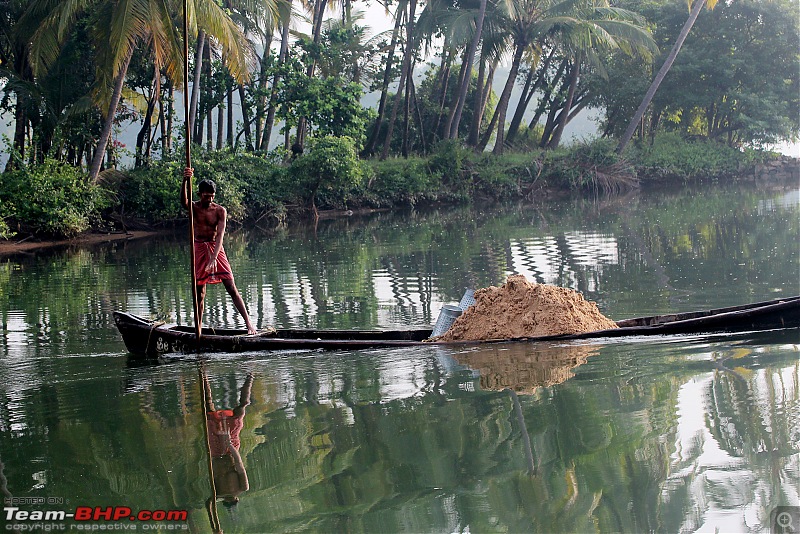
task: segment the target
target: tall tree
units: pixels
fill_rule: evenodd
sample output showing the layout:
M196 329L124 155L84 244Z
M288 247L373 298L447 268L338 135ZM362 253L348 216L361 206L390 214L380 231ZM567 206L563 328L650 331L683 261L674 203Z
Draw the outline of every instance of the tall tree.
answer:
M457 137L461 117L466 100L472 66L482 35L484 21L486 16L487 0L480 0L479 8L475 22L475 34L469 48L465 63L467 67L467 72L461 83L458 94L455 113L448 137L452 139Z
M409 0L408 5L408 15L406 19L406 34L404 56L398 88L398 92L395 96L389 121L380 160L385 160L388 156L393 134L396 119L407 76L412 76L411 66L415 48L415 38L414 29L415 15L417 4L417 0Z
M650 104L658 89L667 74L671 68L687 37L699 15L704 5L708 4L710 10L715 7L717 0L694 0L694 5L690 5L691 9L690 14L671 50L650 86L621 139L616 149L616 153L621 153L625 150L641 120L647 108Z
M50 0L34 0L28 7L29 17L43 16L43 21L31 39L31 63L35 73L42 73L52 66L69 34L69 30L80 15L90 16L95 28L94 39L97 52L95 102L103 112L103 126L89 170L90 180L97 181L134 48L144 45L150 51L156 68L164 70L172 80L182 80L182 48L180 35L174 21L182 11L176 0L80 0L54 3ZM203 28L218 41L224 50L232 73L241 79L248 77L248 65L252 53L244 36L225 11L214 0L195 0L189 2L188 16L196 33L197 26Z

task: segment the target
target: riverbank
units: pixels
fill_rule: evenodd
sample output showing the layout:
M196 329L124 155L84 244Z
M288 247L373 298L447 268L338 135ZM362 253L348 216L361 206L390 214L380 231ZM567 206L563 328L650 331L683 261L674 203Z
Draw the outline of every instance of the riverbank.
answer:
M153 236L159 233L155 231L138 231L105 233L92 231L88 231L73 238L67 239L44 239L33 236L29 236L21 239L0 240L0 257L23 253L32 252L43 249L77 247L118 241L140 239Z
M477 154L456 142L443 142L428 156L360 161L351 142L331 140L331 146L319 153L310 152L290 161L277 160L269 155L226 151L199 151L194 163L196 179L211 179L217 183L217 201L226 207L230 223L264 229L310 219L338 217L355 213L442 205L518 201L541 204L572 196L594 197L628 192L647 187L679 187L708 181L720 183L743 181L765 184L782 181L800 181L800 163L796 158L663 134L651 144L633 144L622 158L614 152L614 140L602 139L562 149L510 152L502 156ZM75 242L72 236L99 240L127 239L132 233L174 226L186 218L176 199L181 183L183 161L169 159L152 162L148 167L105 173L98 184L90 184L80 170L50 159L39 165L4 173L0 189L0 233L2 250L18 251Z

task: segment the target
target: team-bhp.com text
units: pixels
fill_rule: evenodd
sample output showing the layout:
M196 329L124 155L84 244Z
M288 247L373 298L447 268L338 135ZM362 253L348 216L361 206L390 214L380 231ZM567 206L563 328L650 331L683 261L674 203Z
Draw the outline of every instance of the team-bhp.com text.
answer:
M142 510L135 512L130 508L122 506L110 507L97 507L79 506L72 512L61 510L23 510L17 507L5 506L4 511L6 530L24 532L42 532L72 530L97 531L152 530L162 531L167 530L187 530L188 511L184 510ZM61 522L68 520L75 522L68 525ZM153 521L166 523L144 523ZM116 522L109 525L108 521Z

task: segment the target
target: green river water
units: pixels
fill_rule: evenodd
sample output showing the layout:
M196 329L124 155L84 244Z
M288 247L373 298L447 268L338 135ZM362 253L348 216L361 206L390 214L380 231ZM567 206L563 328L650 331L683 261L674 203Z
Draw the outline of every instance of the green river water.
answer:
M512 344L457 349L432 346L383 350L219 354L205 359L190 354L144 363L128 356L111 317L114 309L188 325L192 323L187 241L183 231L145 239L0 257L0 452L4 531L211 531L216 520L224 533L297 532L775 532L776 512L788 511L781 521L800 519L800 443L800 336L796 330L726 335L619 339L603 342ZM466 208L371 214L270 230L231 228L225 244L240 289L258 327L397 328L432 325L443 305L457 303L465 289L501 284L510 273L580 291L612 319L727 306L800 294L800 191L797 186L767 189L741 185L646 192L596 200L567 200L548 205L475 206ZM235 409L244 383L253 378L238 447L249 485L236 506L207 506L211 492L202 390L205 376L216 408ZM209 289L205 318L212 325L243 325L221 285ZM107 520L103 513L185 512L186 520ZM88 508L99 520L80 521L57 513L84 515Z

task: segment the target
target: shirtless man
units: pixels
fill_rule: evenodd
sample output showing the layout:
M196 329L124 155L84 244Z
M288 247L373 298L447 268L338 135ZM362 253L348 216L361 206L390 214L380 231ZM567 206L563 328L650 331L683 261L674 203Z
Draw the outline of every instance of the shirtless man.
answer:
M193 201L195 252L195 268L198 304L198 323L202 325L202 317L207 284L222 283L231 297L236 308L243 317L249 334L256 334L257 332L250 319L244 302L235 284L231 269L223 247L227 213L224 207L214 202L216 186L212 180L202 180L197 187L201 200ZM189 181L193 175L193 169L188 167L184 171L184 178L181 190L180 201L184 209L189 209L187 188Z

